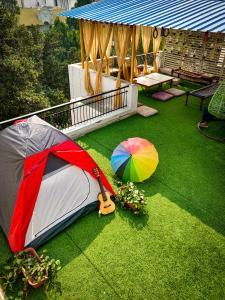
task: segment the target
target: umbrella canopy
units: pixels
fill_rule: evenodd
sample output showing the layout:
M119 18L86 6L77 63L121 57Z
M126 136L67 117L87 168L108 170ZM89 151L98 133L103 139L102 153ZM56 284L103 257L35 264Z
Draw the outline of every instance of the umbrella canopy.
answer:
M135 137L137 138L130 138L126 140L119 144L113 152L111 159L111 164L114 171L118 177L124 181L141 182L145 180L151 176L155 171L158 164L158 154L153 144L146 140L141 138Z

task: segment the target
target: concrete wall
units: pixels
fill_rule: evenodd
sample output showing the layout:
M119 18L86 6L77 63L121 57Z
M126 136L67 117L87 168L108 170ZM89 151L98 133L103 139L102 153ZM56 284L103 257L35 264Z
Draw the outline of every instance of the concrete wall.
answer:
M18 24L21 25L29 26L32 25L43 25L43 21L41 21L39 17L40 15L41 8L21 8L20 10L20 14L18 20ZM49 9L50 11L49 15L51 18L50 24L51 23L53 23L58 14L64 10L65 9L59 8L52 8L54 9ZM59 17L61 21L65 22L67 18L63 17ZM44 17L43 19L45 19Z
M70 9L74 6L77 1L75 0L71 0L67 1L63 0L56 0L58 1L52 0L17 0L17 2L20 7L27 8L35 8L43 6L56 7L60 7L66 9Z
M88 95L85 89L84 75L84 71L82 68L81 64L73 64L68 66L69 71L70 93L71 99L76 99L82 97L88 97ZM137 108L138 90L138 86L136 85L131 85L129 81L121 80L121 87L123 87L129 85L127 100L127 104L129 109L136 112ZM108 92L116 89L116 78L112 76L109 76L105 74L103 74L102 79L102 92ZM94 88L94 84L95 86L96 73L94 70L90 70L91 83Z

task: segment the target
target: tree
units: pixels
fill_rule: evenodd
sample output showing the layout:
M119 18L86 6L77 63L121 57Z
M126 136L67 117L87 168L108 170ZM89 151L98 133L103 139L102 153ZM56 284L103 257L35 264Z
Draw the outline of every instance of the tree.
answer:
M47 95L50 102L51 106L55 106L66 102L69 100L65 97L65 95L62 90L56 89L54 89L48 88L46 92Z
M9 56L5 59L0 61L0 67L2 76L0 82L0 103L1 119L4 120L10 118L15 117L22 114L29 113L36 110L50 106L48 98L43 94L42 89L39 84L38 79L39 74L35 68L35 64L31 58L25 57L21 57L15 54Z
M68 68L68 64L78 62L80 59L80 50L77 50L80 48L79 41L79 32L73 28L71 29L68 24L62 22L57 18L54 25L46 34L46 39L45 46L43 52L43 62L44 66L43 79L43 84L48 87L52 89L58 89L63 91L67 98L69 98L69 87Z
M56 19L55 24L45 33L41 31L39 26L34 26L26 27L17 25L17 18L19 11L15 0L0 0L0 35L1 39L0 48L0 120L4 120L41 109L68 101L69 95L68 64L78 62L80 59L79 31L75 30L73 26Z
M25 28L27 27L17 25L17 18L19 10L14 0L7 1L5 0L0 0L0 35L1 39L0 48L0 104L1 120L15 117L22 114L27 113L49 106L50 102L43 92L43 88L40 83L39 79L43 69L42 66L42 51L44 44L43 34L33 28Z
M92 0L78 0L76 4L75 3L75 7L78 7L89 4L96 1Z
M9 48L13 43L13 31L16 25L17 21L17 17L19 13L19 9L16 3L16 0L0 0L0 52L0 58L4 58L4 56L8 54Z

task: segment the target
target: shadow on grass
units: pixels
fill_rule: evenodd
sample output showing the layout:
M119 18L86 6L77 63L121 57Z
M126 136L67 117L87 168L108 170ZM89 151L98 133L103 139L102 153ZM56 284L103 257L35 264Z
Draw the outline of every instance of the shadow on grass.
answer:
M63 231L54 237L39 249L41 252L43 249L47 249L48 255L57 259L60 259L62 267L66 266L68 264L77 257L81 255L84 250L94 241L104 228L107 225L113 220L115 214L111 214L107 216L99 216L97 211L93 211L87 215L83 216L68 227Z
M128 209L120 207L118 203L117 207L117 211L121 219L125 220L130 226L138 230L142 230L147 224L149 219L149 215L147 213L139 215L136 215L134 214Z
M88 246L94 241L104 228L108 224L113 220L114 216L113 214L103 217L98 217L98 211L93 211L87 215L82 217L65 229L65 230L54 237L39 249L38 250L39 254L43 249L47 249L47 253L50 257L61 260L62 269L69 264L83 253ZM46 295L43 287L39 289L35 290L34 289L28 299L33 300L33 299L37 300L48 299L54 299L50 295Z
M104 228L107 225L115 218L114 214L99 217L97 210L92 212L87 215L82 217L76 221L68 227L63 231L55 236L45 244L36 250L40 255L45 248L47 250L47 254L52 258L59 259L61 262L62 268L71 263L75 259L82 254L89 245L94 241ZM8 242L3 233L0 229L0 265L6 261L10 257L11 253ZM46 295L45 292L44 287L41 287L37 289L31 289L28 299L36 299L40 300L45 299L54 299L54 297L50 295Z
M225 120L221 120L217 119L210 122L209 123L209 127L207 128L199 128L200 133L204 135L205 137L216 141L225 143Z
M161 113L153 118L143 118L137 115L115 123L91 133L79 140L87 145L91 150L91 154L106 174L111 182L113 181L113 171L110 165L110 158L115 147L122 141L130 137L138 136L149 140L154 143L159 154L159 164L155 173L148 181L138 184L138 188L145 190L145 195L150 197L156 193L161 193L194 216L220 233L225 235L224 217L225 207L224 199L225 187L224 176L220 175L224 173L224 145L206 138L199 133L197 129L197 124L201 117L202 113L199 109L199 101L191 97L187 108L185 105L185 100L184 96L175 98L171 101L164 103L158 101L154 101L146 95L145 91L141 91L139 94L140 101L159 110ZM197 87L191 84L186 89L194 89Z
M225 235L225 228L224 224L223 219L219 218L221 212L219 208L215 207L215 211L212 211L211 207L207 207L206 203L200 199L199 203L198 201L193 203L191 196L183 194L183 190L178 190L172 186L167 185L156 176L138 186L141 188L145 191L145 197L151 197L158 193L162 194L166 198L175 203L180 207L190 213L191 215L196 217L204 223L212 228L222 235ZM199 186L199 190L201 190L202 186Z

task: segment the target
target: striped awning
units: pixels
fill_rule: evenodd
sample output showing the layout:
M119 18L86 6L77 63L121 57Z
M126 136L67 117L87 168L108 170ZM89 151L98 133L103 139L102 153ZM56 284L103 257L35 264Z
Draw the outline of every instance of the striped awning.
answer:
M218 32L225 32L225 0L103 0L61 13L60 15L66 17L93 21L114 23L128 25L139 25L160 27L184 30Z

